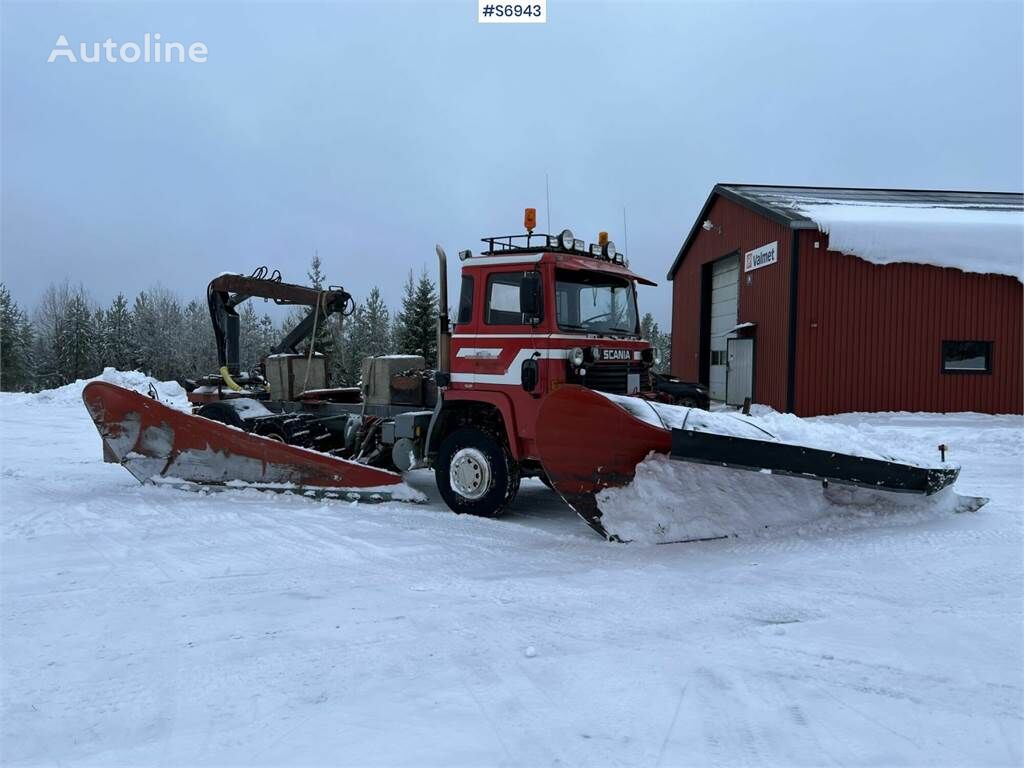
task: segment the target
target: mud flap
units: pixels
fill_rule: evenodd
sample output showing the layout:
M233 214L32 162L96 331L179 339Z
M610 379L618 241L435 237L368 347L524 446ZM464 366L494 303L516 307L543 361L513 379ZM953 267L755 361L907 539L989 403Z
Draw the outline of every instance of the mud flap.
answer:
M157 482L225 486L238 485L276 491L318 492L335 491L344 499L365 493L377 500L391 497L393 491L407 490L398 474L265 438L204 418L179 411L134 391L97 380L85 386L82 397L103 441L105 460L113 459L143 483Z

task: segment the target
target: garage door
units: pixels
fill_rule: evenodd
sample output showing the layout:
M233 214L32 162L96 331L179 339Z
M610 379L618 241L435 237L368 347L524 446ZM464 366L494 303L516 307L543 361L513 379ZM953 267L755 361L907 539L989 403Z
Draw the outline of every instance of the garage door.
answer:
M711 354L709 380L710 395L712 399L726 400L727 340L737 324L738 310L739 266L739 255L722 258L712 264L712 294L711 299L710 346Z

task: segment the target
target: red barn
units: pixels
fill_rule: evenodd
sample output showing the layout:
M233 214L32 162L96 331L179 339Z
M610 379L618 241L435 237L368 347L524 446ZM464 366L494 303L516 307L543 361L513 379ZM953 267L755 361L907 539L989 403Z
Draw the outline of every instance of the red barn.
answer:
M1024 194L1004 193L796 187L719 184L714 187L667 274L673 284L672 373L680 378L708 383L713 398L739 405L745 398L803 416L855 411L900 411L1022 413L1024 400L1022 347L1024 250Z

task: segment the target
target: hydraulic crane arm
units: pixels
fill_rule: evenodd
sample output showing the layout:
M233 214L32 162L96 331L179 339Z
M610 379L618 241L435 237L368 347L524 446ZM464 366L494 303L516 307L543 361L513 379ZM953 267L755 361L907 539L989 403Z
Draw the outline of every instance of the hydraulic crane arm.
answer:
M240 389L232 377L239 374L240 318L236 308L251 297L270 299L279 305L309 306L310 310L306 317L280 342L270 352L274 354L296 351L297 345L312 334L315 326L324 322L332 314L351 315L353 299L343 288L335 286L324 290L282 282L280 273L276 271L268 277L268 270L262 266L251 275L223 274L213 279L208 286L208 304L216 342L220 372L226 384L233 389Z

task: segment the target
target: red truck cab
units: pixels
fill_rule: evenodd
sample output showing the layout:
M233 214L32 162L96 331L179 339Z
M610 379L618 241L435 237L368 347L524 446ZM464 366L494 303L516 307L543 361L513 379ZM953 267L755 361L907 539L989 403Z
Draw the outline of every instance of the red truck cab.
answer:
M431 460L443 498L454 510L496 516L512 501L522 476L544 476L536 447L537 418L543 398L567 382L618 395L642 395L652 391L652 370L657 352L648 341L641 339L636 284L656 285L630 271L625 256L602 236L601 242L588 246L566 229L559 235L529 234L483 239L487 246L478 256L463 250L460 296L449 348L450 371L442 373L442 404L432 428Z

